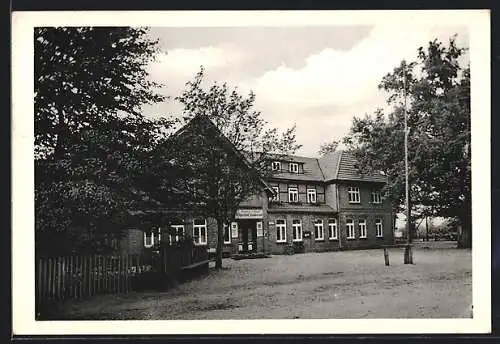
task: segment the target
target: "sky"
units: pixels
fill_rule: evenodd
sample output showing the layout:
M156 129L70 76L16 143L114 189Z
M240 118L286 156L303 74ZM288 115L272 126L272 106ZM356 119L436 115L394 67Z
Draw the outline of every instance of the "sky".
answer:
M236 87L243 95L252 90L256 95L255 110L261 111L263 117L270 127L275 127L282 131L296 124L296 142L304 146L296 154L315 157L321 144L333 140L338 140L347 135L354 116L358 117L385 107L387 95L377 87L383 76L391 71L403 59L412 60L416 58L417 49L435 38L445 42L453 35L457 33L457 44L462 47L468 47L468 35L467 26L432 26L420 24L395 25L379 23L375 25L337 26L292 26L196 27L152 27L150 33L151 37L159 40L160 51L154 63L149 66L150 78L165 85L160 92L172 98L163 103L144 107L144 113L150 117L178 115L182 109L173 99L181 93L187 81L192 80L202 64L206 71L207 84L227 82L231 88ZM467 55L462 62L467 63Z

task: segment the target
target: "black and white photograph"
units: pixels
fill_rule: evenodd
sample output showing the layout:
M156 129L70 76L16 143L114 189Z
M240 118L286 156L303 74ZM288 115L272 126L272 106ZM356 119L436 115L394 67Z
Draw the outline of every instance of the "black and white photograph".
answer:
M13 309L15 326L34 334L89 333L271 333L316 332L326 333L451 332L488 332L490 324L489 79L489 11L412 11L233 12L151 13L131 12L13 13Z

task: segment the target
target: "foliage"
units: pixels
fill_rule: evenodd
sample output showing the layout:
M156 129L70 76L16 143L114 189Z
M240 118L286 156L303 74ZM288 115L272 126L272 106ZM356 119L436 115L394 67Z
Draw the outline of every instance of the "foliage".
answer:
M337 140L332 140L334 141L327 142L321 145L319 150L318 153L320 156L324 156L330 153L332 153L336 151L340 142Z
M470 69L461 67L458 60L467 49L457 47L455 41L456 37L452 37L447 46L436 40L429 43L426 49L419 47L417 61L409 63L402 61L400 65L382 79L379 87L389 93L388 104L392 106L392 111L386 114L379 109L372 115L361 118L355 117L349 134L343 141L360 160L362 168L382 171L388 176L389 182L386 188L386 194L401 211L404 201L404 106L403 101L405 94L407 102L409 171L411 205L417 216L429 215L460 218L463 228L470 228Z
M270 153L281 154L293 153L299 146L295 142L295 126L280 134L276 128L266 129L267 124L263 119L260 112L254 110L255 95L251 92L247 97L240 95L237 89L230 89L226 83L221 84L215 83L206 89L203 84L205 71L202 67L193 80L186 84L186 88L177 99L184 107L184 120L189 123L173 139L175 151L167 144L157 151L156 160L160 164L156 166L160 172L174 165L178 173L163 179L164 183L163 188L172 187L172 183L189 191L178 193L178 204L203 216L216 218L218 225L218 238L216 267L220 269L222 262L223 224L228 224L233 220L239 204L253 195L261 195L265 186L262 177L269 173L268 159Z
M69 251L86 249L95 250L104 237L120 238L122 229L129 220L131 211L145 205L157 204L143 190L147 184L149 153L165 136L164 132L172 123L164 119L155 121L144 118L140 112L141 105L161 101L162 97L153 91L158 85L148 80L145 68L156 52L156 42L147 39L147 30L142 28L76 27L35 28L34 40L35 45L35 192L37 244L42 251L52 250ZM51 245L56 239L59 245Z
M159 86L147 78L146 66L153 59L157 49L156 42L149 39L145 28L116 27L41 27L34 30L35 78L35 142L38 155L54 152L59 157L68 149L66 145L74 134L85 128L93 128L119 119L121 114L128 117L141 118L141 104L154 103L164 99L151 90Z

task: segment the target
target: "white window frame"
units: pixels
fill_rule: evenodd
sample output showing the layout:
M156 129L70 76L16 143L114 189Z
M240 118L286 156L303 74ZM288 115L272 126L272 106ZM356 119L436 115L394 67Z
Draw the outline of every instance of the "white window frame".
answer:
M359 221L358 222L359 233L359 238L367 239L367 231L366 220L361 220Z
M174 225L170 225L170 228L175 230L175 242L178 242L180 238L178 234L177 234L179 229L182 229L182 235L186 234L185 233L185 227L182 223L182 225L178 224L172 224ZM171 232L169 236L170 243L172 243L173 240Z
M294 242L299 242L303 241L303 234L302 227L302 223L300 219L296 219L292 220L292 237Z
M293 162L289 163L289 172L292 173L299 173L299 167L298 163L294 163Z
M289 187L288 190L288 199L289 203L297 203L299 199L298 194L298 188L296 187ZM296 200L292 200L292 195L295 195Z
M375 204L381 204L382 202L382 196L380 191L373 191L371 195L372 199L372 203Z
M337 220L335 219L329 219L328 221L329 239L332 240L338 240L338 233Z
M196 219L194 219L193 222L193 238L195 245L200 245L198 246L207 245L207 223L206 219L203 219L204 223L203 225L196 224ZM204 229L204 231L205 235L203 237L201 234L201 230ZM197 235L194 233L198 232Z
M223 240L224 244L231 244L231 229L228 225L224 223L223 226ZM226 232L227 234L228 240L226 240Z
M143 232L144 236L144 247L146 248L150 248L154 246L154 230L152 229L148 232L145 231ZM149 234L151 238L151 243L149 244L147 244L147 238Z
M375 218L376 235L376 237L380 238L383 237L383 223L382 219L378 218L376 220Z
M272 187L274 192L275 192L275 194L272 199L274 201L279 201L280 199L280 191L278 186L274 186Z
M271 163L271 167L273 171L281 171L281 162L279 161L274 161Z
M307 197L308 203L316 203L317 201L317 194L316 189L310 188L308 188L307 191Z
M315 240L317 241L324 240L324 231L323 220L318 219L314 221ZM318 237L317 235L318 233ZM320 234L322 235L319 235Z
M286 220L282 219L277 219L276 222L276 242L280 243L281 242L285 242L287 241L286 236ZM278 232L280 233L278 236ZM278 237L279 235L279 239Z
M355 233L354 220L352 219L346 219L347 238L348 239L355 239Z
M349 203L360 203L360 191L359 187L355 187L352 186L348 187L348 199Z

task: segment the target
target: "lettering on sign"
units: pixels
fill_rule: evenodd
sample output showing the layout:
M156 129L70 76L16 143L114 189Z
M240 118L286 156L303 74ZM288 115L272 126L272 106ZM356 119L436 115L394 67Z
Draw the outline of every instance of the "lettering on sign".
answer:
M235 216L236 219L262 219L263 215L263 210L261 209L238 209Z

